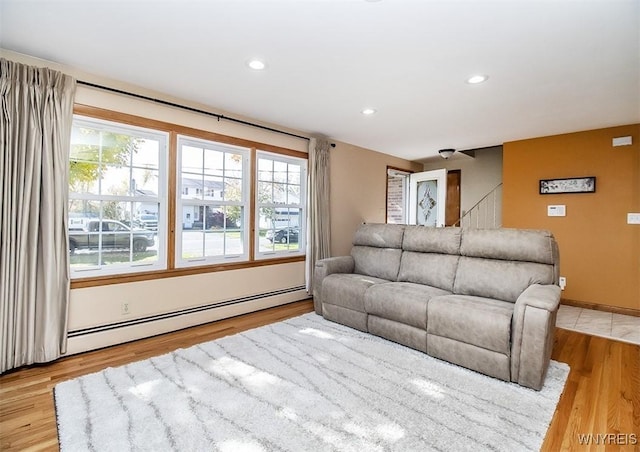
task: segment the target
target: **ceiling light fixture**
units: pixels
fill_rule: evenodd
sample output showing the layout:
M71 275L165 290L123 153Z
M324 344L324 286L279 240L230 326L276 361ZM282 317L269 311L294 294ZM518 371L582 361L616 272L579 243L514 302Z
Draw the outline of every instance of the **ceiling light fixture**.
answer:
M266 68L266 64L262 61L258 59L252 59L247 62L247 64L251 69L259 71L259 70L263 70Z
M448 159L449 158L455 153L455 149L447 148L449 149L441 149L438 151L440 156L444 159Z
M368 116L372 115L376 113L376 110L372 108L365 108L360 112L364 115Z
M486 75L475 75L470 77L465 81L469 84L479 84L485 82L489 77Z

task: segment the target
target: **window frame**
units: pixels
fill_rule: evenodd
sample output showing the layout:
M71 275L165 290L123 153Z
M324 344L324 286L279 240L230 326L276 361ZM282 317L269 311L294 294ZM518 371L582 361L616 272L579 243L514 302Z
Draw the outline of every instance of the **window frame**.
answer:
M251 148L178 134L177 139L176 185L175 210L175 256L174 263L177 268L217 264L225 262L244 262L249 261L249 231L250 191L251 181L250 164ZM207 188L196 188L196 195L204 195L202 199L185 202L183 198L184 194L182 183L182 148L186 145L193 147L202 147L203 151L208 150L221 152L225 155L232 152L242 156L242 197L241 201L213 200L205 200ZM241 227L241 241L244 245L242 253L236 253L188 258L183 257L183 243L184 222L181 213L184 206L202 207L204 213L208 207L241 207L242 211ZM205 177L206 173L186 173L196 175ZM206 217L202 220L204 229L206 229ZM222 228L226 236L226 223Z
M67 207L74 200L100 203L113 202L133 205L137 203L158 203L158 218L166 218L168 212L166 199L168 158L169 152L169 133L159 130L137 125L128 124L107 119L93 117L74 113L73 118L73 128L78 126L100 131L126 135L138 138L158 140L159 145L158 154L158 191L155 197L128 195L96 194L92 193L72 192L69 184ZM105 265L98 264L88 268L75 268L70 265L70 279L106 276L116 277L125 274L149 271L165 270L167 266L166 228L158 228L154 233L154 240L157 247L157 259L151 263L142 263L136 264L132 261L134 252L133 248L134 232L131 227L129 253L130 259L128 263ZM100 230L98 234L98 259L100 262L103 251L109 247L103 245L104 231ZM121 221L111 218L105 218L101 206L99 218L95 219L101 223L110 221ZM137 168L134 163L132 154L126 167L130 172ZM98 165L106 165L101 160ZM69 231L69 241L73 234ZM131 220L133 224L133 210ZM98 182L100 187L103 182ZM68 161L71 162L71 154Z
M250 166L251 175L256 164L256 153L258 149L280 155L290 156L308 160L308 154L305 152L208 131L159 120L83 104L78 103L74 104L74 114L92 119L103 120L125 125L151 129L169 134L167 177L168 181L167 196L167 213L163 221L166 226L166 252L165 257L166 269L143 270L127 273L91 276L72 276L70 287L74 289L153 280L265 266L305 261L306 256L302 253L296 255L274 256L256 260L255 253L256 244L253 238L255 231L255 204L253 176L251 178L251 194L248 226L250 239L248 243L249 257L247 261L227 262L185 267L175 267L176 240L175 222L176 210L175 199L178 192L176 186L177 156L177 136L181 134L186 136L251 148Z
M283 256L297 256L306 255L306 224L307 202L307 182L308 160L299 157L279 154L264 150L256 150L254 180L256 185L255 204L255 224L254 243L256 244L255 259L260 260ZM267 203L259 201L259 193L258 187L260 183L259 172L259 161L261 157L270 160L287 164L300 165L300 198L298 203L277 203L275 202ZM259 246L260 240L260 217L259 213L262 207L267 208L278 208L299 210L298 219L298 249L293 249L261 251ZM285 227L279 228L273 227L274 230L284 229Z

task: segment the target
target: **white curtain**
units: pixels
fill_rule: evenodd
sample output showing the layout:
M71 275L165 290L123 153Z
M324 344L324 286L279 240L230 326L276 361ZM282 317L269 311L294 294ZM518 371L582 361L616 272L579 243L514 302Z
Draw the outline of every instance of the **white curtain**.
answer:
M54 360L66 351L67 317L69 294L69 274L67 224L68 164L74 93L76 82L72 77L46 68L38 68L0 59L0 314L0 373L24 365Z
M330 256L330 163L330 143L324 138L311 138L309 146L308 195L308 223L306 266L306 288L309 294L313 294L313 272L316 261Z

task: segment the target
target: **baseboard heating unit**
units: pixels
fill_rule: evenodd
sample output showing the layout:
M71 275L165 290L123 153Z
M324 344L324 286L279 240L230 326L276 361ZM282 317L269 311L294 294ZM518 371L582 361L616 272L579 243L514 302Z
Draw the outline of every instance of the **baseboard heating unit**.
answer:
M298 286L273 291L230 299L193 307L101 325L76 330L68 332L68 340L67 355L83 352L182 329L281 305L304 300L309 298L304 286Z

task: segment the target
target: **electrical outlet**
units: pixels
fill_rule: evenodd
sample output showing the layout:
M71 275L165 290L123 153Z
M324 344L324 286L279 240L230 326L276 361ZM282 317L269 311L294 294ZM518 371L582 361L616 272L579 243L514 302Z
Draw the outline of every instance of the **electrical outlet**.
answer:
M130 313L130 306L129 302L122 302L121 305L121 315L129 315Z
M561 290L565 290L566 284L566 277L560 277L559 280L559 285L561 289Z

